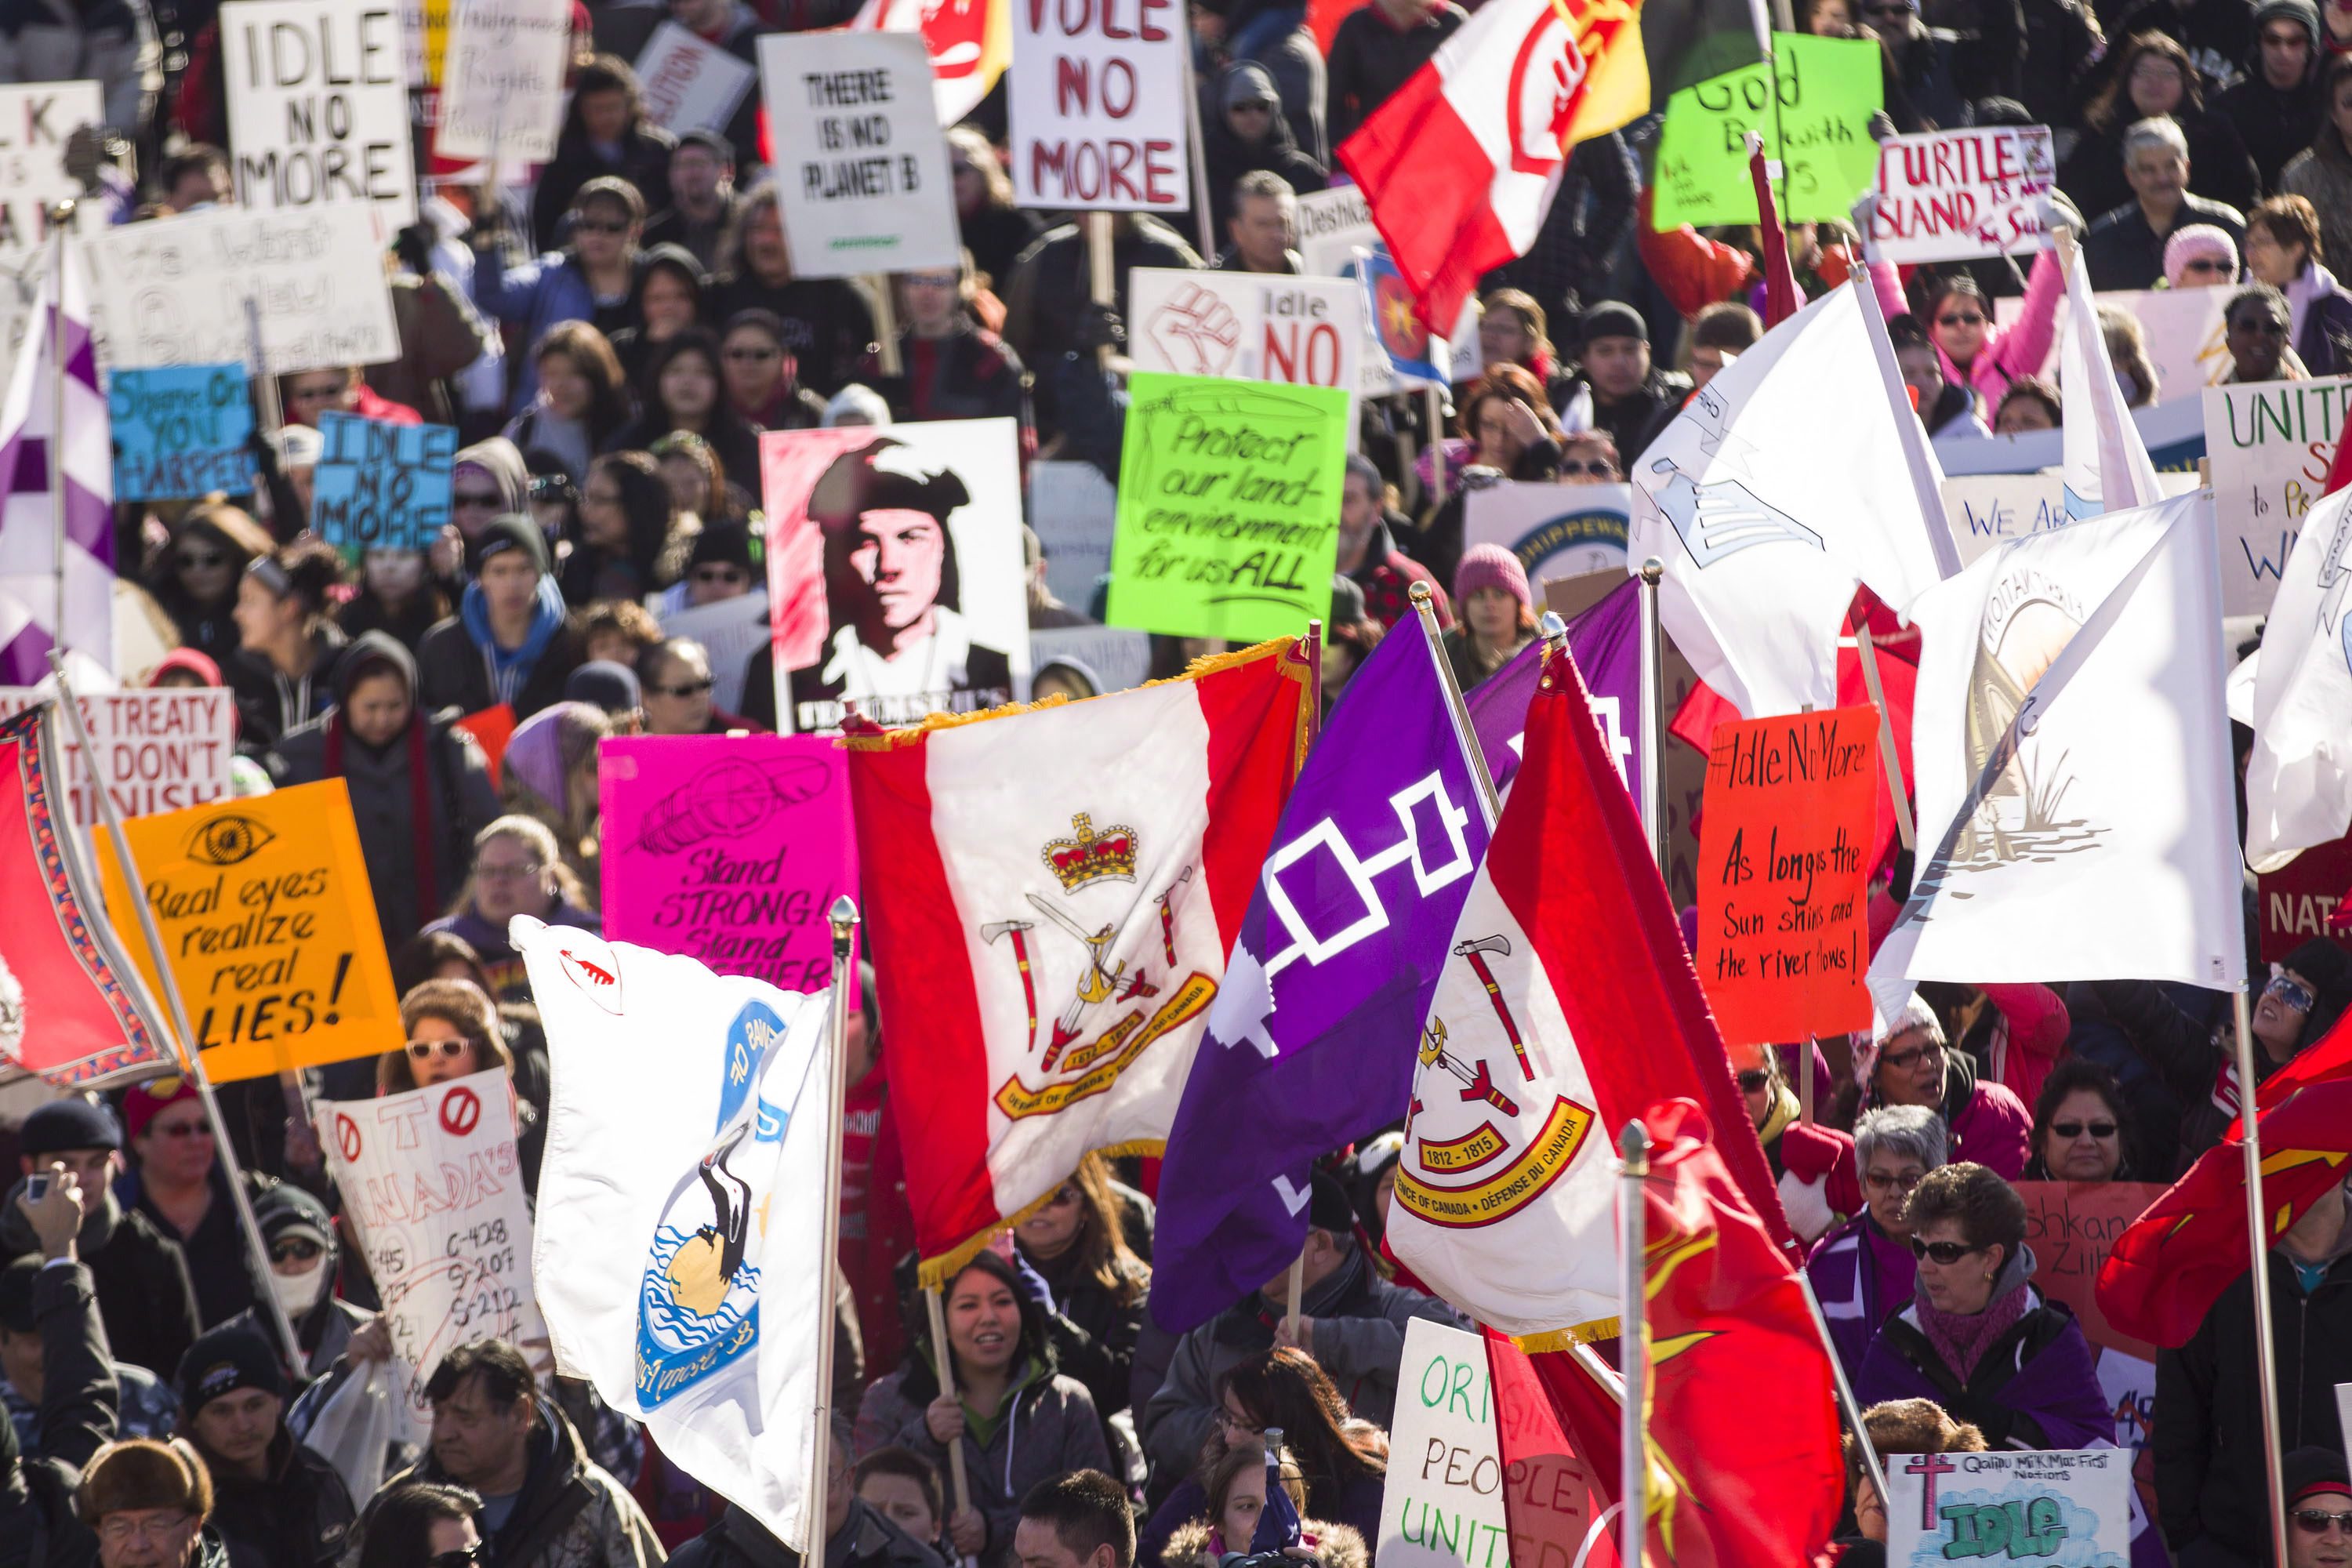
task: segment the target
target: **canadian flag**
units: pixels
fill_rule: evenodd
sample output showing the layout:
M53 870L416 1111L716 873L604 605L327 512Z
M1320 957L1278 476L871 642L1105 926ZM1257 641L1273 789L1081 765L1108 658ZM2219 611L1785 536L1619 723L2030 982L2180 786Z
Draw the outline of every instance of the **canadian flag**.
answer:
M1491 0L1338 150L1339 160L1365 192L1372 216L1431 331L1450 329L1481 275L1526 253L1545 219L1573 143L1613 130L1647 110L1650 90L1635 0Z

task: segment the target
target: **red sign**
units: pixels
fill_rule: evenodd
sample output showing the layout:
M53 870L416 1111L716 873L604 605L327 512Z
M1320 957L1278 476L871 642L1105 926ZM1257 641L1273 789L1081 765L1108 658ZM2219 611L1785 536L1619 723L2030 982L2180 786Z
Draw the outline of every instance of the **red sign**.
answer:
M2027 1243L2035 1256L2034 1285L2049 1298L2072 1309L2091 1344L2153 1361L2156 1348L2114 1329L2096 1298L2096 1279L2116 1239L2168 1189L2163 1184L2129 1182L2094 1183L2021 1182L2013 1184L2027 1206Z
M444 1099L439 1110L439 1120L446 1131L460 1137L469 1134L478 1122L480 1109L479 1098L470 1089L458 1088L451 1090Z
M2327 922L2347 889L2352 889L2352 837L2308 848L2283 869L2258 877L2261 958L2265 963L2280 962L2297 946L2317 936L2341 936L2328 930Z

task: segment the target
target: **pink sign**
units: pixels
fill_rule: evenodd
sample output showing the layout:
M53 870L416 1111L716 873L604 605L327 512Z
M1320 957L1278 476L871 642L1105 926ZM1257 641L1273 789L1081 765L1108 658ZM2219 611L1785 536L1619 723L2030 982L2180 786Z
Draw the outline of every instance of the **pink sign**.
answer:
M803 736L641 736L607 739L600 748L604 935L696 959L718 973L752 976L795 993L821 990L829 983L830 941L826 912L838 894L856 891L856 865L844 755L830 740Z

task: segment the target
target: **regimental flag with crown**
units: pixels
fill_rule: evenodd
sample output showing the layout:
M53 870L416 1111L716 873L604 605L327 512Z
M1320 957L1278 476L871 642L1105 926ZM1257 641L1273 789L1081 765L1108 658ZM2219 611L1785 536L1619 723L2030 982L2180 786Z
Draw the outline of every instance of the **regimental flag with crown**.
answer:
M1303 752L1307 662L1287 639L1202 662L1182 678L1097 699L933 721L926 728L851 737L850 773L866 898L866 933L879 974L885 1061L926 1282L939 1281L982 1242L1052 1194L1092 1149L1158 1153L1171 1125L1202 1033Z

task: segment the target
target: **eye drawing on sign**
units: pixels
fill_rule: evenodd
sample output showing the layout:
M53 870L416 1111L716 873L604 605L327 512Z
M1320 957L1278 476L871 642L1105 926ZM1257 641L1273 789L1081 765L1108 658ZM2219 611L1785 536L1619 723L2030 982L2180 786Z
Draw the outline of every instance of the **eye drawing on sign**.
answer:
M2032 689L2080 629L2085 613L2068 590L2033 567L2020 565L2004 574L1990 592L1975 653L1967 707L1966 752L1972 773L1981 774L2016 723L2015 747L1959 838L1948 865L1949 871L1980 870L2089 849L2105 829L2061 816L2071 778L2064 752L2052 757L2033 742Z
M225 868L241 863L276 840L277 833L247 815L231 812L200 823L191 833L184 852L189 859L210 866Z

